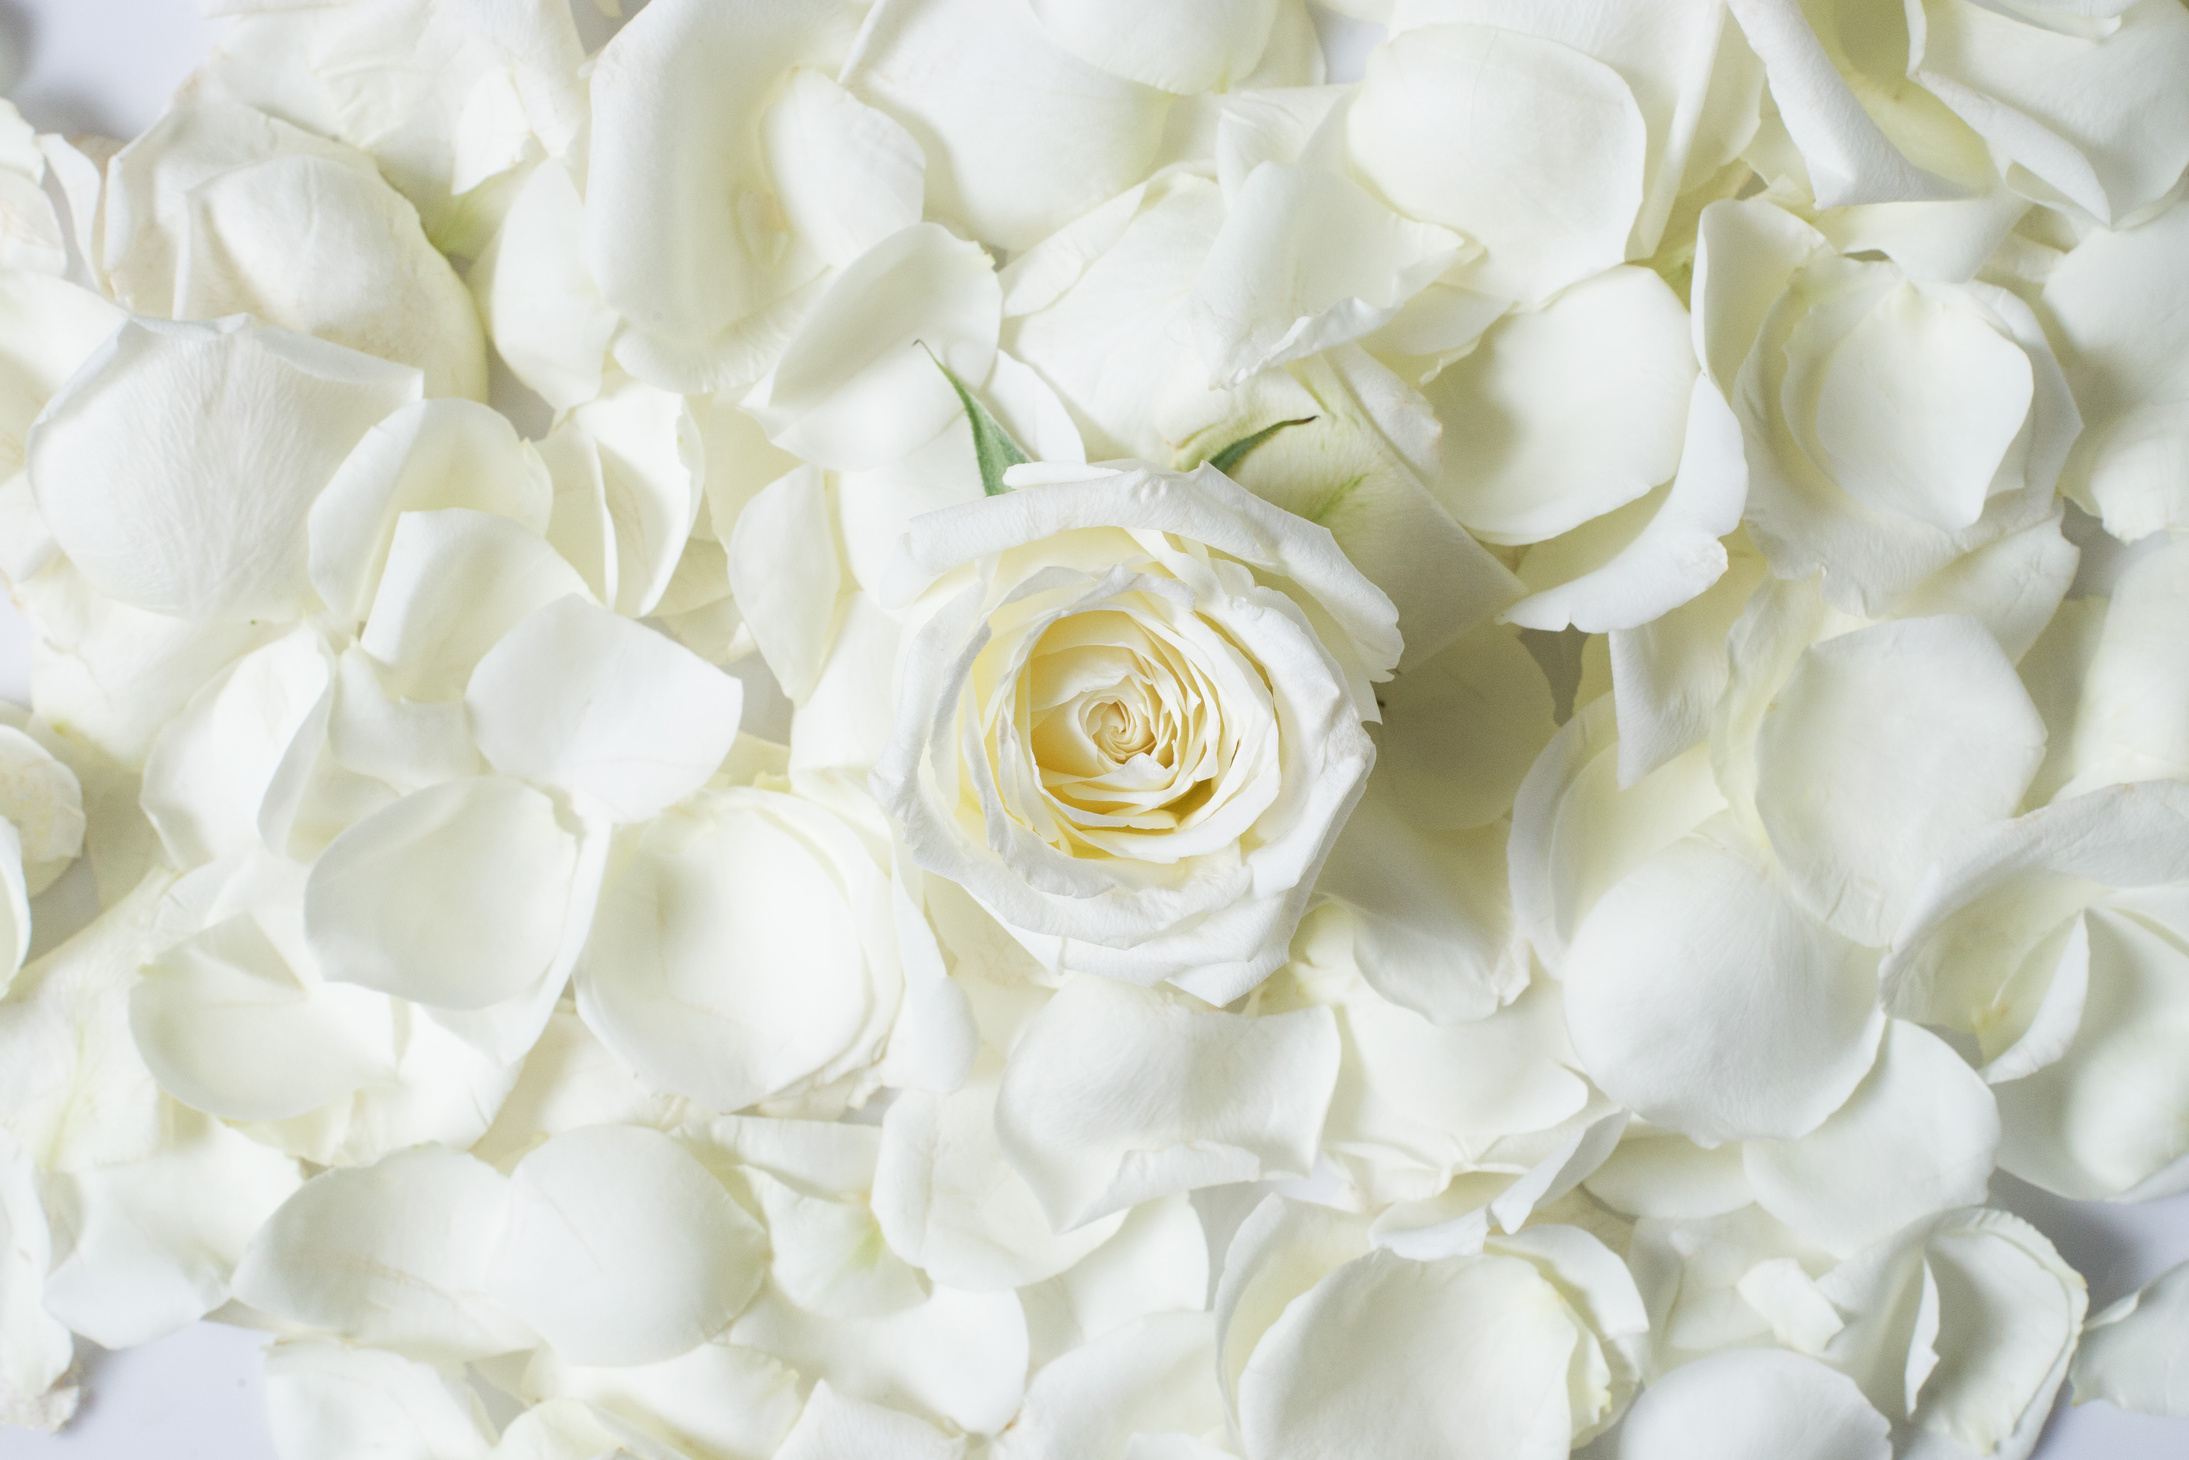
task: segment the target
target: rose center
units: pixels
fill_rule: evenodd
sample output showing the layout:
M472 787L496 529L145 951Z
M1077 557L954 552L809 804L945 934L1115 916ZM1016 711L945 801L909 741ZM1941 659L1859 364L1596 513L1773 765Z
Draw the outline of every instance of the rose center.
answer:
M1088 708L1087 722L1090 738L1110 760L1122 762L1155 749L1155 726L1144 705L1127 703L1118 697L1095 701Z

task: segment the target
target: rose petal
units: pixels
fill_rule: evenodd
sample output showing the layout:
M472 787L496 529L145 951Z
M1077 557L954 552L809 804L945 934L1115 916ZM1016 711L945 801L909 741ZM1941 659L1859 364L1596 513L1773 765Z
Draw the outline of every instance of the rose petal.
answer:
M1029 1383L1021 1411L994 1448L999 1460L1063 1460L1088 1454L1121 1454L1134 1434L1170 1432L1201 1434L1218 1429L1224 1421L1222 1399L1214 1381L1211 1321L1206 1314L1195 1312L1145 1317L1044 1365Z
M486 1460L493 1445L491 1426L476 1395L466 1385L428 1366L382 1350L353 1348L321 1339L275 1343L266 1353L266 1401L269 1426L280 1454L338 1457L345 1460L387 1450L424 1460Z
M1017 1296L1009 1292L972 1294L938 1286L927 1303L878 1318L831 1321L805 1312L767 1288L731 1329L729 1339L773 1353L844 1394L968 1431L991 1435L1005 1427L1018 1409L1026 1380L1027 1354L1025 1316Z
M963 408L937 360L965 382L983 380L990 372L1000 320L1000 288L985 251L932 222L906 228L880 243L835 275L770 373L742 403L779 448L820 465L840 470L874 468L901 457L933 437Z
M1378 1453L1478 1457L1552 1457L1570 1448L1573 1430L1564 1383L1580 1334L1570 1313L1531 1264L1510 1256L1459 1257L1422 1265L1380 1251L1341 1267L1289 1307L1263 1337L1239 1378L1239 1426L1250 1453L1273 1460L1299 1460L1367 1445ZM1403 1356L1432 1340L1452 1363L1438 1383L1424 1384Z
M1924 871L1956 834L2011 815L2043 757L2045 727L1997 642L1972 619L1929 618L1877 624L1808 647L1766 710L1756 743L1756 809L1794 892L1806 908L1847 937L1875 947L1889 941Z
M520 1160L511 1175L509 1228L488 1275L488 1290L572 1363L622 1366L657 1362L684 1353L722 1330L751 1299L765 1272L765 1233L703 1165L666 1135L639 1127L595 1126L555 1137Z
M280 1121L305 1114L367 1086L396 1080L396 1015L386 997L300 975L258 920L245 913L216 922L147 963L129 995L130 1025L138 1050L164 1090L191 1108L234 1121Z
M1888 1424L1849 1379L1813 1358L1768 1349L1721 1353L1685 1366L1652 1383L1628 1413L1618 1447L1619 1460L1738 1460L1768 1454L1788 1460L1885 1460L1891 1453Z
M1932 1211L1982 1201L1998 1148L1999 1116L1990 1088L1945 1043L1913 1023L1892 1020L1874 1066L1844 1105L1815 1130L1795 1141L1750 1141L1742 1148L1746 1176L1760 1206L1836 1255L1847 1256Z
M1354 165L1400 210L1483 241L1489 256L1474 278L1478 287L1534 304L1573 282L1622 262L1642 197L1647 135L1644 119L1627 85L1610 66L1558 42L1477 25L1449 24L1406 31L1370 53L1363 89L1348 114L1348 140Z
M1584 1067L1604 1092L1652 1122L1705 1142L1763 1136L1791 1139L1812 1130L1842 1104L1872 1064L1885 1022L1877 1006L1874 955L1851 944L1805 913L1771 867L1755 855L1697 833L1655 855L1605 893L1583 921L1566 956L1563 972L1568 1022Z
M55 1430L72 1415L76 1402L76 1389L61 1382L74 1361L72 1338L65 1326L46 1312L42 1302L44 1281L51 1258L50 1233L34 1184L35 1171L28 1155L10 1134L0 1133L0 1422Z
M845 80L855 94L902 122L927 155L928 215L959 219L973 236L1011 250L1023 249L1146 175L1171 103L1167 95L1098 70L1058 46L1029 7L978 0L946 0L887 14L862 37L862 49ZM977 88L960 84L968 73L982 78Z
M2075 1404L2101 1398L2124 1410L2179 1418L2189 1416L2189 1393L2184 1393L2182 1377L2189 1364L2189 1264L2170 1269L2138 1291L2088 1318L2070 1369Z
M2142 226L2118 232L2094 231L2067 255L2046 280L2043 303L2086 426L2069 460L2062 487L2087 509L2101 513L2107 531L2126 543L2189 521L2189 500L2183 499L2181 463L2189 456L2189 443L2175 405L2189 389L2189 355L2182 338L2184 280L2171 265L2189 243L2189 208L2174 206Z
M380 418L419 395L417 373L308 338L231 319L202 326L133 320L73 378L42 415L26 448L30 478L46 521L71 561L105 595L155 612L200 619L294 618L307 591L305 522L309 508L353 445ZM256 484L249 494L232 489L238 479Z
M1205 91L1230 90L1252 72L1267 46L1280 7L1275 0L1227 0L1216 6L1186 10L1158 3L1101 4L1086 0L1035 0L1034 12L1051 38L1079 58L1114 75L1182 95Z
M159 736L146 760L141 803L175 865L187 867L265 847L285 853L307 775L332 711L333 665L323 641L311 630L300 628L243 657L205 686Z
M1338 1050L1333 1020L1321 1009L1255 1018L1222 1013L1194 1013L1153 992L1083 975L1070 981L1019 1036L997 1097L997 1138L1057 1229L1068 1230L1147 1199L1180 1190L1308 1172L1336 1073Z
M1323 168L1268 162L1256 168L1231 198L1226 218L1203 264L1191 306L1203 354L1215 383L1234 387L1262 369L1300 359L1379 329L1414 295L1445 271L1460 253L1461 240L1450 231L1400 217L1344 175Z
M124 1348L159 1338L199 1319L228 1300L232 1273L258 1226L297 1189L301 1178L296 1163L214 1120L175 1110L170 1134L161 1151L141 1158L71 1173L52 1171L41 1177L40 1194L52 1231L54 1266L46 1277L45 1308L72 1329L109 1348Z
M842 1396L823 1380L816 1383L797 1422L776 1453L776 1460L866 1460L885 1454L892 1460L960 1460L966 1450L966 1437L950 1437L917 1418L892 1409Z
M804 704L818 684L837 623L842 576L830 497L820 469L806 465L760 490L740 511L728 542L730 578L740 609L772 673L794 704Z
M480 751L497 771L567 793L578 811L623 823L647 821L699 788L715 773L736 737L743 697L740 683L656 632L574 596L555 601L527 616L481 658L464 695Z
M795 1371L771 1355L716 1340L703 1343L681 1355L658 1362L618 1367L581 1367L566 1361L553 1348L538 1352L525 1371L525 1393L579 1400L673 1445L677 1456L773 1456L799 1414L799 1377Z
M549 798L510 779L480 776L417 792L360 821L336 838L314 866L304 892L304 922L310 945L327 977L454 1009L479 1009L531 990L548 975L562 948L578 862L577 838L564 829Z
M1635 499L1676 476L1697 373L1688 322L1668 286L1643 268L1613 269L1561 294L1538 311L1516 314L1491 327L1476 350L1439 376L1427 392L1450 436L1469 445L1447 453L1438 496L1471 531L1494 543L1541 542Z
M504 416L480 404L456 398L420 401L393 413L361 438L312 505L309 520L311 582L325 604L344 619L360 623L371 608L401 513L457 508L496 513L538 533L548 527L553 487L543 463Z
M778 792L739 788L701 793L647 827L607 885L578 978L579 1009L594 1032L649 1083L725 1112L830 1081L872 1062L903 994L888 880L847 826L815 804Z
M388 688L405 700L459 699L475 665L505 633L533 611L568 595L587 593L581 578L543 539L504 516L464 509L406 513L397 519L387 562L358 645L387 669Z
M1065 1233L1056 1233L1030 1185L1012 1167L999 1140L996 1118L1001 1068L985 1068L947 1097L905 1091L884 1115L881 1157L873 1179L874 1210L892 1250L942 1284L975 1292L1017 1288L1055 1276L1110 1239L1126 1221L1121 1211Z
M762 144L781 204L802 241L833 267L844 268L886 238L921 221L925 160L917 143L897 122L859 101L822 73L802 67L791 72L784 91L768 108L761 123Z
M508 1182L484 1163L444 1147L428 1145L393 1153L370 1167L330 1170L308 1182L262 1225L237 1268L234 1291L241 1300L266 1313L418 1359L448 1364L532 1346L537 1338L487 1292L487 1268L501 1242L510 1211Z

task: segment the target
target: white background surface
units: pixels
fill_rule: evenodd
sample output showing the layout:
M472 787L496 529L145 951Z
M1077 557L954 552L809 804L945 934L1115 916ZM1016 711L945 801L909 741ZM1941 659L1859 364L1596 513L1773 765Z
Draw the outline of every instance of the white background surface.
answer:
M276 1460L261 1412L260 1334L201 1323L168 1338L127 1352L108 1353L78 1341L87 1397L76 1422L58 1437L0 1428L0 1460ZM0 0L0 86L40 129L132 136L155 119L167 96L215 41L219 25L202 20L191 0ZM2090 1283L2093 1312L2189 1257L2189 1196L2128 1208L2061 1201L2001 1174L1992 1199L2042 1228ZM2037 1451L2038 1460L2179 1460L2189 1452L2189 1423L2127 1414L2101 1403L2070 1411L2062 1404ZM28 628L10 606L0 602L0 697L28 702ZM1334 79L1356 75L1373 27L1327 23ZM589 0L578 0L577 13L597 40L599 23Z

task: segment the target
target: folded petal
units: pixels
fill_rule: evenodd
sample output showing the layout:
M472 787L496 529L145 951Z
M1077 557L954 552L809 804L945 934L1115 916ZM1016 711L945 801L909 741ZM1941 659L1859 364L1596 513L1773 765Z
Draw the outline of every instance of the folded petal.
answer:
M799 1414L799 1374L774 1356L717 1339L660 1362L606 1367L577 1365L552 1349L537 1352L525 1370L525 1394L587 1403L602 1415L615 1417L674 1450L676 1456L723 1456L733 1460L774 1455Z
M2189 1392L2185 1392L2183 1374L2189 1370L2189 1265L2174 1267L2137 1291L2088 1319L2070 1369L2075 1403L2103 1399L2125 1410L2179 1418L2189 1416Z
M552 482L537 454L501 413L465 399L432 399L399 409L362 437L313 504L308 522L312 584L325 605L350 623L362 622L371 607L401 514L459 507L502 515L538 533L547 530L552 502Z
M872 1182L875 1213L893 1251L944 1285L978 1292L1021 1287L1055 1276L1113 1237L1127 1218L1119 1211L1062 1234L1054 1231L1033 1189L1007 1159L997 1132L996 1112L1001 1070L987 1067L946 1097L910 1090L900 1095L884 1117L882 1154Z
M2159 779L2189 779L2189 694L2179 670L2185 645L2180 626L2189 622L2189 546L2177 541L2130 565L2117 583L2076 707L2071 753L2074 775L2060 794L2071 795L2110 784Z
M229 1120L276 1121L304 1115L363 1087L396 1079L397 1015L385 997L363 989L321 983L314 973L298 971L257 918L242 913L212 924L149 961L129 995L130 1026L137 1048L165 1091L189 1107Z
M740 511L728 541L730 579L741 611L769 668L794 704L803 704L818 684L838 622L842 575L830 494L819 469L806 465L762 489Z
M1538 546L1522 562L1521 579L1537 591L1504 611L1502 621L1551 632L1570 627L1593 633L1643 628L1707 591L1727 570L1730 558L1720 539L1738 528L1748 484L1739 424L1714 385L1698 375L1693 385L1678 471L1661 497L1654 491L1624 509L1599 517L1564 537Z
M824 1380L816 1383L797 1422L776 1453L775 1460L863 1460L886 1455L892 1460L961 1460L967 1445L966 1437L951 1437L920 1419L889 1408L840 1395Z
M1224 1407L1215 1381L1212 1325L1207 1314L1192 1312L1145 1317L1049 1362L1034 1375L1018 1415L994 1448L999 1460L1064 1460L1088 1454L1123 1454L1135 1434L1183 1433L1196 1436L1221 1427Z
M1377 774L1397 792L1409 823L1428 829L1455 830L1485 825L1509 812L1522 780L1555 731L1551 690L1540 666L1511 629L1487 625L1459 638L1441 652L1411 666L1384 691ZM1451 733L1459 723L1468 727L1462 736Z
M770 105L761 124L763 145L782 207L803 241L833 267L844 268L884 239L921 221L925 161L918 144L896 121L859 101L823 73L802 67L792 71L783 93Z
M662 601L695 526L704 497L705 441L693 412L682 397L640 382L618 377L598 397L572 411L570 420L598 449L602 501L616 562L613 608L634 618L654 612Z
M606 352L620 320L595 285L584 255L584 202L566 166L550 160L535 169L510 204L498 233L472 270L471 282L495 350L516 377L556 410L584 404L599 393Z
M1911 162L1872 118L1838 70L1798 0L1727 0L1749 44L1764 63L1772 95L1808 171L1814 194L1821 207L1956 197L1955 186Z
M404 700L458 700L475 665L503 635L531 612L568 595L588 593L581 578L539 535L500 515L456 508L406 513L396 521L387 564L358 644L387 670L387 687Z
M1674 478L1680 466L1697 369L1686 315L1668 285L1645 269L1619 267L1588 280L1534 311L1511 315L1487 331L1477 349L1438 376L1426 391L1454 446L1446 452L1438 498L1473 532L1494 543L1541 542L1632 501Z
M1857 1381L1872 1404L1888 1419L1954 1442L1973 1454L2029 1455L2067 1373L2087 1304L2084 1282L2035 1228L2005 1212L1961 1207L1914 1225L1825 1274L1818 1286L1849 1322L1828 1346L1825 1358Z
M46 1277L45 1309L74 1330L110 1348L123 1348L164 1336L202 1317L229 1300L231 1275L258 1226L299 1187L298 1164L215 1120L176 1110L170 1138L162 1150L142 1158L75 1172L46 1172L39 1191L52 1231L54 1266Z
M317 633L301 628L241 658L206 685L159 736L146 760L141 802L174 865L185 868L264 847L283 853L332 707L333 663Z
M2168 190L2189 163L2189 107L2174 79L2189 62L2189 22L2176 7L2154 4L2124 7L2112 22L2082 33L1995 11L1966 0L1926 0L1907 72L1968 122L1999 153L2104 222L2120 220Z
M1366 334L1384 325L1406 301L1445 271L1462 249L1457 234L1400 217L1347 177L1325 168L1269 162L1256 167L1235 194L1195 287L1192 309L1202 352L1216 384L1237 385L1261 369L1299 359Z
M1150 1198L1181 1190L1309 1171L1336 1072L1339 1047L1329 1012L1310 1010L1261 1018L1191 1011L1158 993L1084 976L1071 980L1025 1029L1012 1051L997 1101L997 1137L1057 1229L1068 1230Z
M480 751L497 771L569 794L578 812L624 823L647 821L700 787L717 771L735 739L743 701L740 683L657 632L572 595L532 612L489 651L474 669L464 696Z
M2189 522L2189 498L2184 497L2182 463L2189 458L2189 433L2181 425L2179 404L2189 393L2189 358L2180 321L2189 314L2182 301L2189 285L2174 262L2189 243L2189 208L2176 204L2142 225L2117 232L2094 230L2047 277L2042 300L2086 426L2069 459L2062 487L2087 509L2100 513L2108 532L2126 543Z
M66 1327L46 1311L42 1303L44 1282L51 1259L50 1232L34 1183L35 1171L28 1154L12 1136L0 1132L0 1423L52 1431L64 1424L77 1406L77 1389L63 1382L74 1361L73 1341Z
M248 314L265 323L418 369L428 395L485 398L484 342L472 300L452 267L426 236L416 209L383 178L372 157L247 106L209 101L179 104L113 158L103 199L99 264L119 301L141 316L206 320Z
M701 0L655 6L622 28L600 54L591 77L591 133L584 216L584 260L604 299L624 316L641 349L619 342L618 351L646 379L681 393L741 387L764 373L798 307L798 294L826 265L790 228L768 169L761 125L771 99L794 66L807 65L833 72L857 20L853 7L820 0L733 15Z
M1458 1257L1424 1265L1379 1251L1337 1269L1289 1307L1261 1339L1238 1381L1239 1426L1251 1454L1274 1460L1300 1460L1367 1447L1380 1454L1444 1455L1452 1460L1550 1460L1569 1451L1575 1426L1565 1381L1581 1335L1569 1310L1534 1267L1515 1256ZM1447 1361L1432 1381L1410 1357L1432 1342Z
M982 381L991 368L1000 320L1000 284L984 250L932 222L910 226L877 244L834 276L771 372L743 403L778 447L817 464L840 470L873 468L897 459L935 436L962 408L938 360L962 381Z
M1007 1426L1019 1407L1027 1375L1026 1317L1016 1293L1008 1292L974 1294L938 1286L926 1303L876 1318L837 1320L810 1314L768 1287L730 1330L729 1339L773 1354L845 1395L975 1433L993 1434Z

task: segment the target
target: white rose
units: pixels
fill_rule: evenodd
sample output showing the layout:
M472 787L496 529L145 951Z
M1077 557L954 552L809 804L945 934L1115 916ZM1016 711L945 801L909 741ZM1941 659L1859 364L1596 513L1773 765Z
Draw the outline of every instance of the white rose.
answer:
M1370 683L1388 676L1401 648L1391 601L1346 561L1328 532L1260 501L1211 468L1180 476L1138 467L1037 486L914 519L894 564L889 597L916 610L900 659L897 723L872 783L921 865L964 885L1051 962L1147 984L1170 977L1215 1003L1236 998L1279 964L1325 855L1362 788L1374 753L1362 723L1375 716Z

